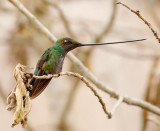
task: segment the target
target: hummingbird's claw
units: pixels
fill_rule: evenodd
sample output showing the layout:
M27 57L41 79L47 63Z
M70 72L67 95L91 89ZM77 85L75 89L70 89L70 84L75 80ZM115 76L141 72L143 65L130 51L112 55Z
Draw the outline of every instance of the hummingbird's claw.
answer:
M27 89L29 92L33 89L32 85L27 85Z

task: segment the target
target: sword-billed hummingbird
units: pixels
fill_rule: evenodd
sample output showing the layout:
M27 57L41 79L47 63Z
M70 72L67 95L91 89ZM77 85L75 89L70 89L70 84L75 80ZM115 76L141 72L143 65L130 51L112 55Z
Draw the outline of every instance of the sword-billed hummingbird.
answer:
M63 62L65 57L68 52L78 47L85 46L103 45L110 44L126 43L131 42L142 41L146 39L133 40L129 41L114 42L106 43L102 43L88 44L80 43L70 38L60 38L49 48L45 51L41 57L38 62L35 70L34 75L40 76L50 74L57 74L61 72L62 70ZM28 89L30 93L30 96L32 99L36 97L42 93L43 91L47 86L51 80L53 78L49 79L40 79L32 78L30 82L30 85L33 87L30 89Z

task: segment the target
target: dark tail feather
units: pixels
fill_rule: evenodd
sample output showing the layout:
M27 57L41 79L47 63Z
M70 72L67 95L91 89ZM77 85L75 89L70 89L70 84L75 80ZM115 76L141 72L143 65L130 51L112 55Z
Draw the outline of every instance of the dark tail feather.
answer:
M43 92L43 91L47 86L51 80L53 78L49 79L38 79L32 78L30 82L30 85L32 85L32 89L28 91L30 92L30 97L31 99L35 98Z

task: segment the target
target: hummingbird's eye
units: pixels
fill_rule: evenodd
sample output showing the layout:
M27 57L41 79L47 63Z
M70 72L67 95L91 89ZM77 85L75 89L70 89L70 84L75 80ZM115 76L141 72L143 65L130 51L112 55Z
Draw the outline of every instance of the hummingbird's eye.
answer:
M69 43L69 40L64 40L64 43Z

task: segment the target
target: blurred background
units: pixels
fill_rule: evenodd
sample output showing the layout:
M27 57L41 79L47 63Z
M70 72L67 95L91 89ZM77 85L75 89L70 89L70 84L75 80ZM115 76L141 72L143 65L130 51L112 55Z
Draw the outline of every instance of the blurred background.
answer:
M100 80L109 85L115 90L125 95L148 101L157 106L160 106L160 67L159 62L160 54L159 52L160 48L159 44L147 26L134 14L120 5L115 5L117 0L36 0L32 1L24 0L20 0L57 38L68 36L82 43L110 42L146 38L146 41L127 44L112 45L80 48L72 51ZM5 109L6 105L6 98L9 92L14 88L15 84L13 76L13 70L18 63L35 68L37 62L43 52L53 44L48 39L35 29L31 23L15 7L5 0L0 0L0 75L0 130L3 131L60 131L104 131L108 130L113 131L156 131L160 130L160 126L156 125L151 119L160 121L160 117L134 106L130 106L123 103L116 111L112 119L107 119L98 100L89 89L80 81L71 77L62 77L53 79L44 92L38 97L32 101L32 108L28 118L28 126L25 130L19 125L11 128L13 112L9 112ZM154 29L158 32L160 31L160 0L120 0L135 10L140 10L140 12L152 25ZM115 100L108 95L98 90L99 93L105 102L108 110L111 110L117 100ZM72 63L67 57L64 62L63 71L71 71L81 73Z

